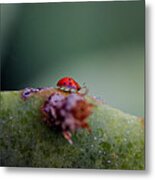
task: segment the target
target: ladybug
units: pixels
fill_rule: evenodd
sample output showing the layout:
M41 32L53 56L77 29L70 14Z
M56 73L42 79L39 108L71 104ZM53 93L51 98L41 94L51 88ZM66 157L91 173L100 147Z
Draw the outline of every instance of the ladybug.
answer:
M57 85L61 90L66 91L76 92L80 90L81 88L81 87L73 78L69 77L65 77L61 79L57 82Z
M85 95L88 93L88 90L86 86L81 87L78 82L77 82L71 77L63 77L65 78L61 78L57 83L58 88L59 88L64 91L71 92L79 92L79 91L84 89L85 91L78 94Z

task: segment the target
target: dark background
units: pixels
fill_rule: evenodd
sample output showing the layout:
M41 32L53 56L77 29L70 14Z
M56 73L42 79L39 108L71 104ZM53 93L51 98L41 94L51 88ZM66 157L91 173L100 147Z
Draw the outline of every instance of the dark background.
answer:
M65 3L52 3L30 4L1 4L1 30L0 34L1 38L1 90L11 90L22 89L28 86L32 87L51 86L55 86L57 81L64 76L73 76L81 85L84 81L88 87L90 94L103 98L107 103L123 110L123 111L137 115L144 116L144 26L145 13L144 6L144 1L126 1L122 2L99 2Z

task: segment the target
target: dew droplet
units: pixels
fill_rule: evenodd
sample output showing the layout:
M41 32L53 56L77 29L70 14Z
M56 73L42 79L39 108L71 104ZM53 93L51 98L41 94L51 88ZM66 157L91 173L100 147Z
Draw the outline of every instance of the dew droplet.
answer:
M109 160L106 162L110 164L111 162L111 160Z
M85 150L82 148L80 148L81 152L83 152Z
M94 137L94 140L97 140L97 137Z
M125 137L124 139L125 143L127 140Z
M92 149L94 146L92 143L91 145Z
M13 118L14 117L10 116L9 119L12 120Z

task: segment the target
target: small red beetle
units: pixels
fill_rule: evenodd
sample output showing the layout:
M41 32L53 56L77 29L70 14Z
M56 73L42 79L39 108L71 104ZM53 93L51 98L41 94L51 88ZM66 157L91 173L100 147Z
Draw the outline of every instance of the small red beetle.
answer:
M82 95L86 95L88 92L88 90L86 86L81 87L73 78L69 77L65 77L61 79L60 79L57 84L58 88L59 88L64 91L73 92L77 92L81 90L81 89L85 89L85 92L83 93L79 93Z

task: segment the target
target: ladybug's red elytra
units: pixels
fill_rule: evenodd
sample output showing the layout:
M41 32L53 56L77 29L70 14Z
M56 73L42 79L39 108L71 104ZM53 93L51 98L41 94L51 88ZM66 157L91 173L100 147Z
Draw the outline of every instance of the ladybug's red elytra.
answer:
M65 91L76 92L80 90L81 88L81 87L73 78L69 77L65 77L61 79L60 79L57 84L57 85L61 90Z

